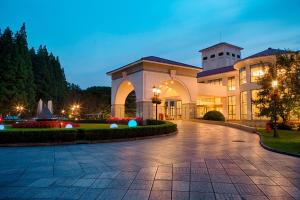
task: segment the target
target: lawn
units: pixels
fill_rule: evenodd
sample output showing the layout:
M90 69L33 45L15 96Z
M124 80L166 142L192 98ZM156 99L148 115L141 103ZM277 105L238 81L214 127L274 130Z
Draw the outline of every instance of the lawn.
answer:
M106 128L110 128L110 124L105 124L89 123L80 123L80 127L76 128L77 129L97 129ZM9 125L6 125L5 128L5 130L11 130L16 131L14 130L25 131L42 130L49 130L49 128L13 128ZM119 128L124 128L129 127L126 125L118 125ZM53 128L50 130L61 130L61 128Z
M300 154L300 131L281 130L277 130L279 131L279 138L274 138L273 136L273 132L266 132L266 131L262 129L258 131L260 132L262 136L262 140L265 145L272 148L289 153L298 154Z

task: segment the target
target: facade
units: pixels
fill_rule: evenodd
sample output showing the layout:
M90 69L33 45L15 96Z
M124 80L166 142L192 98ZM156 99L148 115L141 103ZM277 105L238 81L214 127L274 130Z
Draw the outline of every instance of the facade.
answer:
M136 115L145 119L151 118L155 118L155 108L151 100L153 96L152 87L159 87L161 91L160 96L162 102L158 107L158 114L161 119L173 120L174 119L185 119L202 118L205 113L212 110L217 110L223 113L227 120L260 120L257 114L258 110L252 103L252 99L254 99L259 88L256 82L258 77L264 75L264 70L263 65L267 65L276 61L276 54L286 52L282 50L269 48L263 51L243 59L241 59L241 52L242 48L228 43L220 43L201 50L202 58L202 68L153 56L146 57L107 73L112 79L112 116L119 117L125 117L125 100L130 92L135 91L136 95Z

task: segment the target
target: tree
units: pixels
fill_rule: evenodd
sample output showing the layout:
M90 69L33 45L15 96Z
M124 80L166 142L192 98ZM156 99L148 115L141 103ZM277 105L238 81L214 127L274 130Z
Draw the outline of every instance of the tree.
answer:
M299 58L298 54L290 52L292 53L277 55L275 64L270 64L266 65L262 63L266 72L263 77L258 79L258 84L261 85L261 89L257 95L257 99L252 102L260 109L260 116L265 116L270 117L273 122L277 117L277 113L281 119L283 124L287 124L289 119L292 112L299 104L299 89L300 71ZM278 94L277 96L274 96L274 89L272 86L272 81L277 80L278 84L277 90Z

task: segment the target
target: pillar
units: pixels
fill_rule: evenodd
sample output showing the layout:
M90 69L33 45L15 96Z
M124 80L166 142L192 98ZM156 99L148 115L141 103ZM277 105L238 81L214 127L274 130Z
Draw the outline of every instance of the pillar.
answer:
M124 118L125 116L125 104L113 104L111 108L112 116L115 117Z
M141 102L136 102L136 113L137 117L142 117L144 119L153 119L153 112L154 114L155 110L153 110L153 105L151 101L139 101Z

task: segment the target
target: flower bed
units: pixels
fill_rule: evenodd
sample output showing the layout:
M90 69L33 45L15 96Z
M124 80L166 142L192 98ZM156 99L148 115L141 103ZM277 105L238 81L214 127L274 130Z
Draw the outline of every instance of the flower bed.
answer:
M112 123L127 125L130 120L136 120L139 126L143 125L143 118L138 117L136 118L122 118L112 117L108 119L105 121L109 124L114 124Z
M65 121L23 121L21 122L20 122L12 124L12 127L15 128L66 128L64 127L68 124L71 124L73 128L74 127L79 127L80 125L76 123Z

